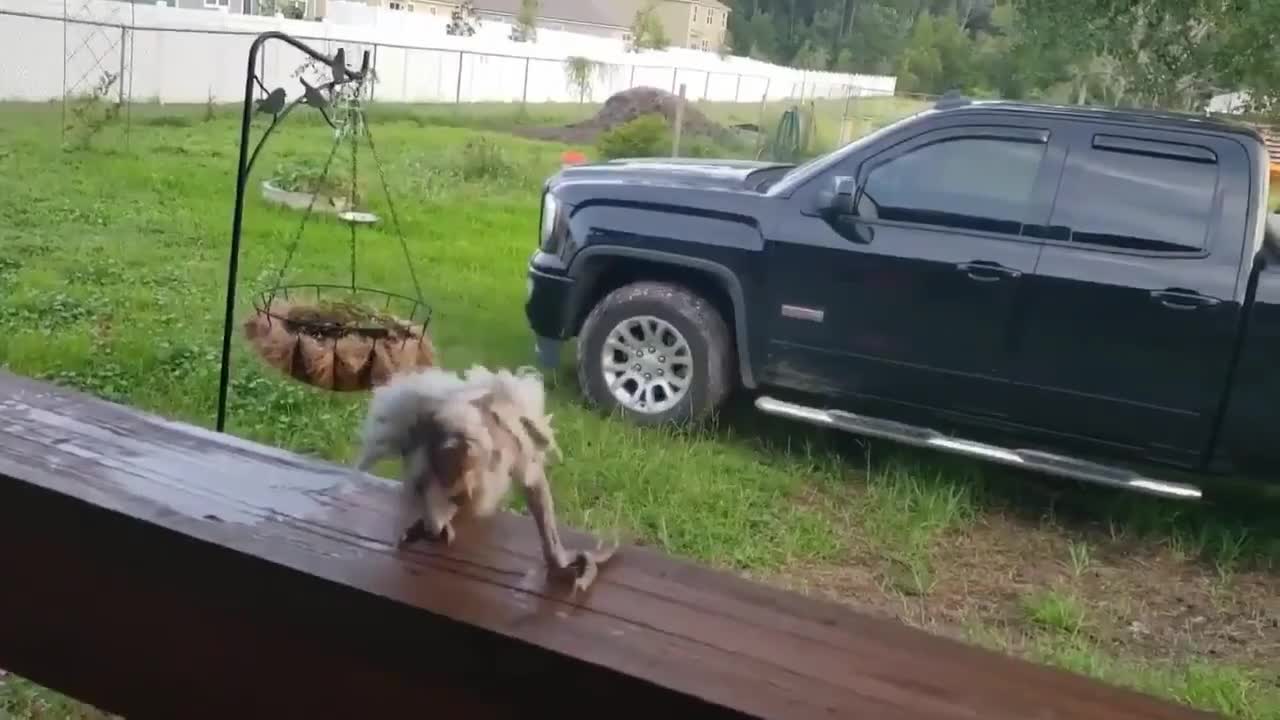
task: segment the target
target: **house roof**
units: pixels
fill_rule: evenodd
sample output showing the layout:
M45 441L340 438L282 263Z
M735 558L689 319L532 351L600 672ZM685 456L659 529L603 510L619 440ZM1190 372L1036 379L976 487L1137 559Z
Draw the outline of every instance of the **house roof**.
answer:
M641 8L646 0L540 0L539 19L566 21L623 28L630 27L637 10ZM477 0L474 5L477 10L513 15L518 15L522 0ZM700 4L727 11L728 7L718 0L696 0ZM694 0L671 0L688 4Z
M687 4L695 2L701 5L708 6L718 10L722 10L727 12L732 10L726 4L717 0L670 0L677 2L682 2Z
M628 27L635 11L625 12L629 3L624 2L620 3L615 0L541 0L538 15L540 19L578 22L586 24L619 27ZM486 11L514 15L519 13L522 0L477 0L474 5L477 11Z

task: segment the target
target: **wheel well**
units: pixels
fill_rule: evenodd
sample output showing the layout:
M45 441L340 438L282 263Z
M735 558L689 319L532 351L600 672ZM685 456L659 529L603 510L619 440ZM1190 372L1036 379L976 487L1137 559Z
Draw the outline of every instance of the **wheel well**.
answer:
M587 279L587 289L572 321L572 335L577 336L587 315L609 293L625 285L639 281L651 281L666 282L683 286L703 297L718 311L728 327L732 341L737 342L735 309L728 293L721 281L712 274L701 270L628 257L611 257L597 259L587 270L583 277Z

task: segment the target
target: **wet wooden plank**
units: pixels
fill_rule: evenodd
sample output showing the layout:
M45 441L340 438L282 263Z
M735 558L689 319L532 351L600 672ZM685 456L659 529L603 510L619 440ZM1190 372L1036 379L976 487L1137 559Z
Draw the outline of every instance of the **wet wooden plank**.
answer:
M532 521L507 514L486 525L462 526L454 548L393 548L411 510L395 484L285 452L146 414L0 372L0 546L6 549L0 604L0 666L130 717L375 717L394 712L465 713L467 718L508 717L532 711L635 717L684 712L700 717L815 718L1146 719L1208 717L1182 707L861 615L841 606L786 593L639 548L625 548L585 597L545 581ZM576 546L590 539L566 532Z

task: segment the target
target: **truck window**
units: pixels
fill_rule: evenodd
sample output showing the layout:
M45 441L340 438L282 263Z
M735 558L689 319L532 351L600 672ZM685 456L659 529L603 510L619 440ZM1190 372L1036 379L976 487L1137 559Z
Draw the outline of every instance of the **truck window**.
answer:
M1097 247L1171 253L1200 253L1206 248L1220 171L1213 152L1200 147L1140 139L1098 135L1090 148L1076 149L1068 154L1050 225L1068 231L1070 242Z
M985 137L957 137L943 140L916 148L873 168L867 176L858 212L862 218L921 223L953 228L1019 234L1046 147L1043 143Z

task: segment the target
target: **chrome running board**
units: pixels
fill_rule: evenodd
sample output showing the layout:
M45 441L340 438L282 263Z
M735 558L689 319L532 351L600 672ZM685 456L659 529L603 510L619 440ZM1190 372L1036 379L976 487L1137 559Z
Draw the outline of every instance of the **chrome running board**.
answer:
M1159 480L1143 476L1129 470L1031 449L1011 449L985 443L947 436L929 429L837 410L825 410L783 401L766 396L756 398L755 407L766 414L798 420L819 426L830 427L855 434L879 438L919 447L935 449L1044 473L1169 498L1184 500L1199 500L1203 494L1198 487L1186 484Z

